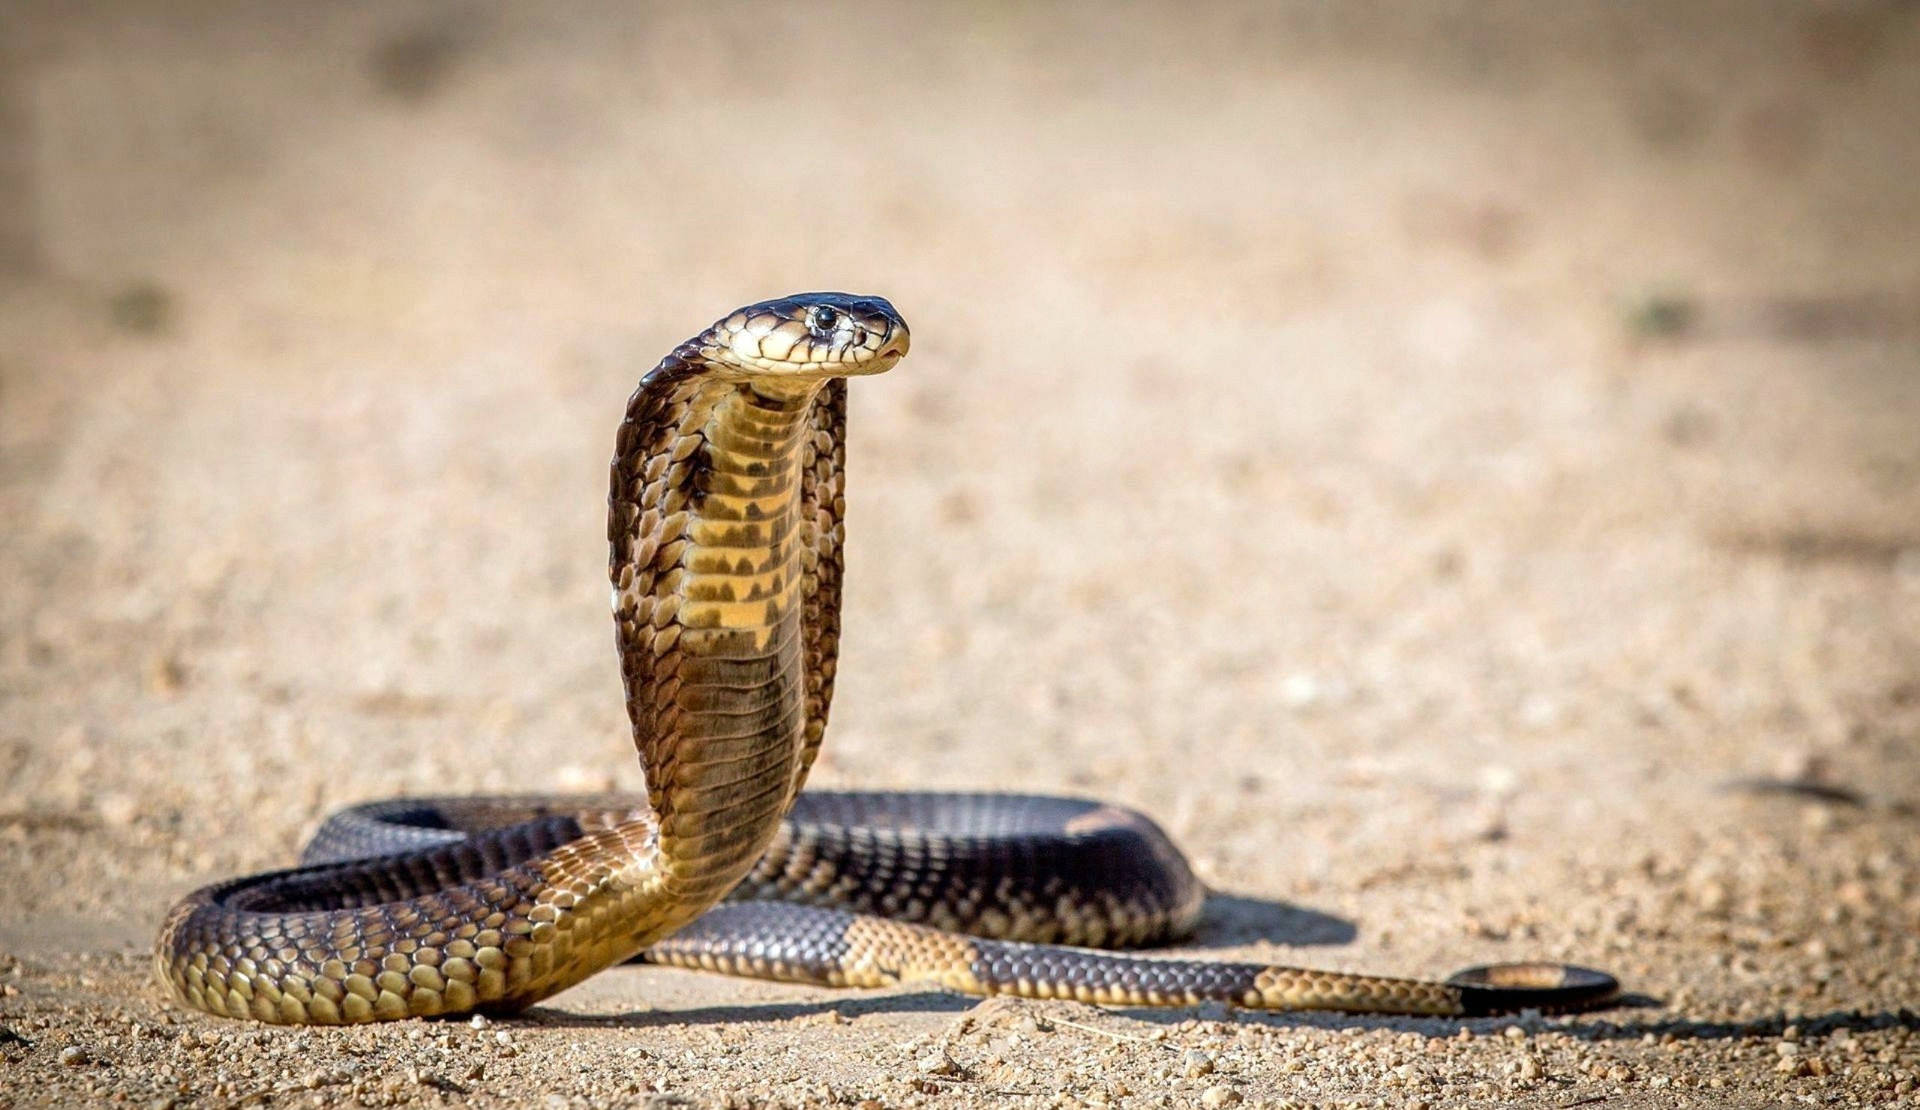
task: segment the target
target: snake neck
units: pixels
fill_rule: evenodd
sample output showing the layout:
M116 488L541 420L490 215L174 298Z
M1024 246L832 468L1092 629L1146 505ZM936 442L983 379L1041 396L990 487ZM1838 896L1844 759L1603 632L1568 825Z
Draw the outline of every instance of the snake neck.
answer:
M740 382L701 376L690 364L672 356L640 383L623 424L613 465L609 529L614 613L628 709L658 828L656 876L670 900L690 919L736 884L764 852L791 802L807 724L802 674L801 525L805 513L800 472L809 410L822 382Z

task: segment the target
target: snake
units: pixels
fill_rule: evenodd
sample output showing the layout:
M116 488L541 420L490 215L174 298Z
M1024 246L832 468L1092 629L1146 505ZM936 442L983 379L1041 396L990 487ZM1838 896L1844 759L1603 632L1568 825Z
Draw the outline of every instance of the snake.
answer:
M825 735L841 632L848 380L887 372L909 352L910 330L888 300L840 293L803 293L741 307L673 350L640 379L627 404L611 460L607 539L616 648L645 791L622 795L405 798L353 806L325 822L297 866L221 882L190 893L167 913L154 950L156 977L176 1001L211 1014L285 1024L340 1024L470 1013L512 1014L628 959L828 987L879 988L908 983L973 996L1008 995L1118 1006L1195 1006L1455 1016L1596 1007L1617 997L1617 980L1591 968L1544 962L1486 965L1438 981L1135 953L1193 932L1207 891L1169 837L1146 815L1100 801L1018 794L802 792Z

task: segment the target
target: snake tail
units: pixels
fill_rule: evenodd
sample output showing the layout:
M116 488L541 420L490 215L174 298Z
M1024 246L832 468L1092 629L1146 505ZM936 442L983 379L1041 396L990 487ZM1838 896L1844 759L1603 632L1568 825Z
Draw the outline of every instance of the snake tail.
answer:
M1310 1011L1466 1017L1534 1010L1551 1011L1585 1008L1615 997L1619 984L1605 973L1561 964L1511 964L1469 969L1444 982L1365 975L1239 962L1149 957L1084 948L978 938L872 916L784 903L747 902L722 905L645 953L646 961L691 969L830 987L880 988L902 984L923 984L959 994L1069 1000L1116 1007L1179 1007L1215 1002L1247 1010Z

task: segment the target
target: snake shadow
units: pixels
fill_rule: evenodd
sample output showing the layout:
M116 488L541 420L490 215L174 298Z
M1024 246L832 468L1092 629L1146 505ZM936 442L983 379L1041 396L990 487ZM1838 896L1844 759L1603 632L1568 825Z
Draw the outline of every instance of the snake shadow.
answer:
M1788 1026L1799 1026L1804 1037L1817 1040L1836 1032L1869 1033L1898 1029L1911 1033L1920 1032L1920 1014L1912 1010L1838 1010L1816 1015L1782 1012L1743 1021L1704 1021L1669 1015L1637 1017L1633 1013L1663 1009L1662 1000L1632 992L1591 1013L1571 1015L1496 1015L1466 1018L1357 1015L1344 1013L1232 1010L1232 1022L1289 1028L1312 1027L1335 1029L1390 1029L1442 1039L1454 1037L1464 1028L1486 1036L1517 1026L1529 1037L1546 1031L1587 1041L1643 1042L1648 1037L1686 1041L1744 1040L1770 1044L1780 1040ZM1176 1024L1193 1019L1194 1009L1115 1009L1133 1019L1155 1024ZM1618 1019L1599 1014L1623 1014Z
M538 1005L517 1014L494 1019L503 1023L517 1023L566 1028L624 1028L633 1029L679 1026L775 1023L831 1015L840 1020L879 1014L938 1013L962 1014L978 1005L982 999L939 991L921 991L899 994L835 991L830 988L808 988L828 995L815 1000L717 1005L678 1009L649 1009L597 1015L580 1014Z
M1530 1036L1548 1032L1581 1040L1642 1042L1648 1036L1686 1041L1744 1040L1759 1043L1776 1043L1790 1024L1799 1026L1807 1037L1822 1038L1836 1032L1867 1033L1902 1030L1909 1034L1920 1033L1920 1015L1909 1009L1872 1011L1855 1009L1814 1015L1781 1013L1739 1022L1702 1021L1673 1017L1618 1020L1589 1016L1541 1017L1529 1015L1452 1018L1305 1012L1229 1011L1226 1019L1239 1024L1292 1028L1312 1027L1341 1030L1387 1029L1438 1039L1453 1039L1466 1029L1488 1037L1515 1025ZM834 1020L849 1020L870 1015L914 1013L962 1014L977 1007L982 1000L935 991L921 991L902 994L842 994L813 1001L699 1007L691 1009L642 1011L605 1015L581 1015L542 1008L530 1009L516 1020L545 1026L638 1028L787 1021L832 1015ZM1130 1019L1171 1026L1195 1019L1196 1008L1169 1009L1102 1007ZM1656 1009L1660 1001L1630 994L1604 1012ZM1042 1010L1034 1014L1043 1031L1057 1028ZM1214 1016L1202 1009L1197 1016Z
M1790 1020L1784 1015L1745 1023L1711 1023L1671 1019L1642 1021L1574 1020L1508 1015L1449 1017L1351 1014L1334 1012L1232 1010L1205 1005L1171 1008L1104 1006L1098 1008L1149 1024L1181 1025L1197 1018L1280 1028L1387 1029L1449 1040L1465 1029L1489 1036L1517 1023L1530 1034L1552 1030L1584 1039L1637 1041L1646 1035L1670 1034L1681 1040L1740 1037L1775 1041ZM930 989L893 994L815 989L824 997L794 1001L637 1010L608 1014L583 1014L539 1006L495 1020L561 1028L654 1028L702 1025L776 1023L809 1018L855 1019L866 1016L922 1013L961 1015L979 1006L983 999ZM1833 1027L1862 1031L1892 1027L1920 1028L1910 1012L1827 1014ZM1659 1007L1658 1000L1630 994L1609 1005L1608 1012ZM1035 1019L1047 1023L1044 1010Z
M1198 928L1190 943L1199 947L1228 947L1260 942L1299 947L1348 944L1358 937L1357 924L1347 919L1281 901L1209 891Z

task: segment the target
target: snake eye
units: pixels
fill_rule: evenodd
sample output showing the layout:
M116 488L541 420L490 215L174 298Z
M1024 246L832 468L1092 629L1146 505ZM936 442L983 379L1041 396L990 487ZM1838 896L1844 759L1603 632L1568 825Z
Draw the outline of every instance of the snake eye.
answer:
M817 338L824 339L830 337L841 318L839 312L829 306L813 306L808 313L808 326L811 333Z

